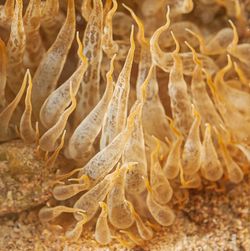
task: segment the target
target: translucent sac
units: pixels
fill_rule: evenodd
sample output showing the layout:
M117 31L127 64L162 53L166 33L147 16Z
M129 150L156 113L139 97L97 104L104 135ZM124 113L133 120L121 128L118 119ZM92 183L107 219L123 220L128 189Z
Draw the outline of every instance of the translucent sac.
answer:
M161 205L154 200L152 194L150 187L149 189L146 201L147 206L150 212L153 217L160 225L164 226L168 226L172 225L175 219L175 215L173 211L169 206L165 205Z
M73 213L80 212L84 213L84 211L80 209L76 208L74 208L63 206L57 206L55 207L43 207L39 212L39 218L42 222L46 222L50 221L54 219L63 213Z
M124 150L125 145L131 135L132 132L134 128L134 122L135 118L139 112L141 105L140 103L136 103L135 108L130 114L127 121L127 125L125 129L117 135L109 145L104 148L93 157L82 169L79 174L79 176L84 175L82 174L88 175L91 179L96 180L97 180L104 176L112 170L119 160Z
M100 72L102 57L102 44L103 22L103 5L101 0L93 0L93 7L89 16L88 22L84 32L83 42L84 50L84 54L88 60L88 66L87 70L84 75L78 92L77 99L77 107L74 113L74 127L78 126L79 124L93 108L98 102L100 98Z
M159 156L160 144L158 140L156 140L156 147L152 153L151 152L150 171L150 185L152 192L151 197L158 203L162 205L166 204L167 203L171 200L173 193L173 192L172 188L161 167L159 160Z
M42 6L41 7L41 27L46 36L46 47L50 47L53 42L55 41L59 31L61 27L61 25L65 18L62 12L60 11L59 0L46 0L45 2L41 2Z
M226 145L225 144L221 135L218 135L218 139L220 147L221 150L223 155L223 159L225 162L225 166L227 171L228 179L232 182L237 184L241 182L243 180L244 176L243 172L240 167L233 159L228 150Z
M14 95L16 95L19 89L19 83L20 79L22 79L25 73L25 71L23 65L23 60L25 48L26 38L24 30L23 20L22 16L23 4L21 0L16 0L15 10L9 38L7 45L7 54L8 58L7 71L7 77L8 79L7 84L9 88L10 88Z
M162 51L162 49L160 48L158 40L162 33L168 29L170 24L169 13L170 15L170 9L168 9L167 16L167 20L166 24L157 29L152 36L150 40L150 49L153 63L160 67L162 70L168 73L172 71L171 70L174 64L174 59L173 61L172 53ZM195 65L193 61L192 60L192 53L188 52L184 52L179 54L180 59L183 63L183 74L188 75L192 75ZM202 61L203 65L203 66L208 72L212 74L218 70L217 66L212 59L204 55L200 54L198 54L198 58Z
M86 175L82 178L83 182L79 184L74 184L60 185L56 185L53 190L53 195L56 200L62 201L70 198L81 192L85 191L85 190L89 189L90 185L90 182Z
M225 53L227 49L226 49L229 45L233 39L233 33L232 29L228 28L224 28L220 30L207 42L205 41L203 37L192 30L191 29L187 29L188 32L198 39L198 40L200 44L200 50L203 54L208 55L217 55Z
M83 47L81 43L79 38L79 34L77 32L78 51L78 55L81 60L81 62L79 66L69 79L61 85L49 95L43 104L40 111L40 120L45 128L49 128L53 126L67 107L69 106L70 102L70 85L72 85L72 91L75 96L79 89L80 85L83 75L86 70L88 65L86 57L83 54Z
M31 76L29 70L27 70L28 80L28 86L25 99L25 109L20 121L20 135L23 141L29 143L34 143L36 139L36 133L32 125L32 107L31 100L32 84L33 86Z
M55 150L57 146L57 142L60 136L63 132L65 128L69 117L72 113L76 107L76 99L73 93L72 89L72 85L70 85L70 90L71 104L61 115L55 125L51 127L48 131L47 130L39 140L39 145L42 150L50 152Z
M201 150L202 146L200 136L200 130L201 118L199 114L195 110L195 118L188 135L184 144L182 156L182 164L184 172L184 174L191 175L195 174L200 168L201 160Z
M104 51L110 59L115 53L119 52L118 51L118 45L113 39L113 32L112 23L112 19L117 9L117 2L116 0L112 0L113 5L109 12L107 14L105 19L105 23L103 31L103 42L102 47Z
M41 22L41 0L31 0L26 10L24 18L24 25L26 37L25 56L24 65L28 68L30 69L31 73L35 73L34 72L39 64L45 52L45 48L43 44L41 36L39 31Z
M0 116L0 141L5 141L16 136L15 133L11 132L11 130L10 121L13 115L13 114L17 107L25 91L27 83L28 72L27 71L25 75L20 89L16 96L12 101L11 103L10 103L1 111Z
M113 226L119 229L126 229L130 227L134 222L134 219L130 209L129 205L126 200L125 193L125 184L126 174L129 163L125 164L117 171L118 173L115 179L114 179L112 187L107 197L107 204L109 209L108 212L109 220Z
M135 210L131 202L128 202L131 209L130 209L135 220L138 232L140 236L143 240L149 240L153 238L153 231L150 227L145 224L140 216Z
M133 18L137 24L139 30L137 36L138 41L141 47L140 55L140 59L137 79L136 86L136 93L137 99L144 100L142 120L143 128L148 134L153 135L163 140L167 135L170 139L172 137L169 133L169 127L168 122L165 115L165 111L158 94L159 89L157 80L156 75L156 69L152 66L152 62L150 52L150 45L148 39L145 38L144 31L144 26L142 22L135 14L132 9L131 9L125 5L123 5L131 14ZM143 85L146 85L146 88L143 88ZM155 121L158 121L156 126ZM153 118L149 120L148 117Z
M231 20L229 20L229 22L233 29L234 35L234 37L232 42L229 46L228 44L227 50L230 54L237 58L242 62L248 65L250 61L249 50L250 52L250 46L248 43L238 44L239 39L238 36L237 31L235 26Z
M191 90L193 101L195 106L198 110L201 115L202 121L204 123L208 123L212 124L217 127L221 126L219 125L224 125L224 123L221 118L216 109L215 106L207 92L206 85L205 81L203 80L202 69L202 64L200 60L198 59L197 54L193 48L187 43L186 43L188 47L192 50L194 62L196 63L196 67L193 74L192 79L191 86Z
M126 121L128 105L128 100L130 88L130 77L132 66L134 54L135 46L133 37L134 35L134 29L132 25L132 27L130 38L131 47L128 54L124 65L122 70L119 75L110 104L109 103L107 114L103 125L101 138L100 143L100 148L103 149L124 129Z
M142 176L147 176L147 162L144 142L144 138L142 125L141 118L141 110L140 112L136 118L135 117L135 122L134 129L125 147L123 155L123 159L124 163L133 162L138 163L136 164L131 166L128 171L126 177L126 191L130 193L139 193L145 190L145 185Z
M116 176L116 172L113 172L105 177L105 178L85 193L75 202L74 207L76 209L80 209L84 211L86 216L86 222L87 222L93 218L97 211L99 207L99 202L104 201L108 193L112 187L112 181L115 176ZM75 214L74 216L77 220L81 220L81 216L80 218L79 215Z
M68 53L73 41L75 32L75 11L74 0L69 0L68 5L67 16L65 22L60 31L55 41L51 46L44 56L39 65L33 78L32 103L35 115L38 116L42 105L47 97L56 87L59 78L66 60Z
M68 147L67 156L75 160L84 161L88 159L92 152L94 147L93 144L101 129L105 114L113 93L113 80L112 75L114 68L113 64L115 56L111 59L110 67L110 71L106 74L107 80L107 86L102 98L90 113L85 118L79 125L75 130L69 140Z
M202 146L201 159L201 166L200 170L203 177L211 181L215 181L220 180L223 174L223 168L218 157L215 146L214 146L211 134L211 128L210 124L206 124L206 127Z
M176 136L176 138L172 143L171 141L170 149L168 154L167 159L163 166L163 171L167 179L173 179L177 177L179 173L181 166L181 150L183 139L183 138L180 133L175 127L173 122L171 119L170 126L172 130Z
M112 239L110 229L108 223L108 210L109 210L106 203L104 202L99 202L99 204L101 208L101 212L97 220L96 226L95 229L95 239L99 244L106 245L110 243Z
M83 226L86 222L87 221L87 217L84 213L76 212L81 218L82 219L78 221L73 229L69 230L65 233L66 238L70 240L71 241L77 241L80 237L82 233Z
M172 55L174 59L175 63L170 72L169 76L168 93L170 97L172 113L176 126L181 132L185 137L187 136L193 120L192 115L192 110L190 98L187 91L187 85L184 79L183 74L183 64L180 57L178 53L179 49L179 44L176 40L176 50Z

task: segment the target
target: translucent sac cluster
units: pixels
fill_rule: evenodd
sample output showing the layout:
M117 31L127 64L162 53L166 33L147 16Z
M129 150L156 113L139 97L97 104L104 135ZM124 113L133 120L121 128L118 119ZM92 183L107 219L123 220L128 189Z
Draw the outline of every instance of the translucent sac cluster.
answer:
M167 227L174 224L176 212L188 199L190 189L200 189L206 185L216 189L227 183L239 184L244 178L244 173L249 172L250 158L250 35L247 29L247 3L236 0L225 1L219 0L160 0L156 1L146 0L127 1L107 0L70 0L66 1L52 0L40 1L7 0L0 7L0 142L4 143L18 139L25 145L33 146L36 157L45 161L44 168L52 171L60 156L67 160L62 168L58 168L56 177L51 188L52 198L39 212L40 220L46 224L62 224L67 238L71 241L79 240L86 223L93 224L95 228L94 239L105 246L115 239L126 245L140 245L153 237L158 225ZM65 216L71 224L64 225Z

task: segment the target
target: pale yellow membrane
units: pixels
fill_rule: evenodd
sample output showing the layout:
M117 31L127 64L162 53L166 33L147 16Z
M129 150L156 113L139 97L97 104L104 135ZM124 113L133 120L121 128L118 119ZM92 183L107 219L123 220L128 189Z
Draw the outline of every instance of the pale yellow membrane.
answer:
M59 0L46 0L45 2L41 2L41 27L46 36L46 47L50 47L56 39L56 38L61 27L61 25L65 18L63 14L61 13L59 4Z
M83 75L87 71L88 63L86 58L83 54L83 47L81 42L79 38L79 33L77 33L78 51L78 57L80 58L81 62L79 66L67 81L66 81L50 94L45 101L42 106L40 112L40 120L43 126L48 129L54 125L58 120L61 115L70 103L70 84L72 84L72 91L75 96L79 89Z
M99 207L99 202L103 201L106 197L112 186L113 179L114 179L117 173L118 172L113 172L105 177L105 178L80 197L75 203L74 206L75 209L79 209L83 210L86 214L86 222L87 222L93 218L97 211ZM81 220L81 216L80 218L78 214L73 215L75 216L76 220Z
M179 44L176 39L176 49L172 55L174 59L174 65L171 69L169 76L168 90L168 94L170 97L171 106L172 110L172 115L175 121L176 126L186 138L188 134L193 120L192 115L192 111L190 98L187 91L187 85L185 80L183 76L183 63L179 55Z
M110 69L106 76L107 82L106 89L101 99L98 103L82 122L78 126L73 133L69 140L67 151L68 151L68 156L73 159L78 161L83 162L89 159L94 148L93 144L96 138L101 130L104 117L106 112L113 93L113 80L112 76L114 68L114 64L115 56L113 56L110 65Z
M115 227L119 229L126 229L130 227L134 222L134 218L131 212L129 205L126 200L125 193L125 182L126 174L128 169L129 163L125 163L119 169L119 165L117 171L118 173L113 182L110 192L108 193L107 200L107 205L109 209L108 211L108 215L110 223Z
M39 64L42 59L43 55L45 54L45 50L39 30L40 30L41 18L41 0L31 0L26 10L24 18L24 26L26 37L26 42L24 59L24 63L25 67L30 69L32 75L34 73Z
M132 132L134 128L134 121L141 108L140 109L141 105L140 103L136 103L135 105L135 109L131 112L127 120L127 124L126 128L119 133L113 140L113 141L94 156L82 169L79 174L79 176L84 175L82 174L88 175L91 179L96 180L97 180L103 177L110 172L119 160L124 150L125 145L131 135Z
M32 109L31 98L32 86L33 86L31 77L30 72L31 71L27 70L28 82L28 86L25 99L25 109L20 121L20 135L23 141L27 143L32 143L36 141L36 133L32 125Z
M215 181L220 180L223 174L223 168L218 157L215 146L214 146L211 133L211 128L210 124L206 124L206 127L202 146L201 159L201 166L200 170L203 177L211 181Z
M95 229L95 240L99 243L103 245L106 245L110 243L112 239L111 232L108 223L108 209L109 211L107 204L104 202L99 202L99 204L101 208L101 212L99 216L98 217Z
M50 48L46 53L43 58L39 65L33 78L32 103L33 109L37 120L42 105L48 96L56 87L59 78L62 71L70 48L74 38L75 32L75 11L74 0L69 0L68 3L67 16L65 22L62 27L55 41Z
M106 117L104 121L100 143L100 149L103 149L112 142L113 139L124 129L126 121L127 113L128 102L130 87L130 77L132 66L134 55L135 48L134 37L133 39L134 33L134 29L132 25L130 40L131 46L124 65L122 70L119 75L114 91L112 98L109 105Z
M77 99L77 105L76 110L74 113L74 121L73 123L75 128L80 123L99 101L100 97L100 72L102 56L102 44L103 22L103 6L101 0L93 0L93 8L89 17L87 25L84 32L83 42L84 50L84 54L88 60L88 66L87 70L84 75L78 92Z
M103 42L102 47L106 55L110 58L116 53L118 52L118 44L113 40L113 36L112 19L117 9L117 2L116 0L112 0L112 3L113 5L109 12L107 14L105 18L105 23L103 31Z
M159 159L160 141L156 140L156 146L152 153L151 152L150 171L150 186L152 190L152 194L151 195L154 200L158 203L162 205L164 205L170 201L172 197L173 193L172 187L171 186L162 169L160 164Z
M11 118L21 99L25 91L27 83L27 72L24 77L24 79L20 89L13 101L7 105L1 112L0 115L0 141L4 141L8 139L10 136L10 138L14 136L12 134L11 136L10 127L10 122Z
M7 45L7 53L8 57L7 70L7 77L8 79L7 84L9 88L10 88L14 95L16 95L20 87L20 79L22 79L25 73L23 62L24 52L25 50L26 38L24 30L23 20L22 16L23 6L22 0L16 0L15 10L13 20L11 26L11 30L9 38Z
M207 42L204 40L203 36L198 34L192 30L191 29L187 29L187 31L197 38L200 44L200 50L203 54L208 55L218 55L222 54L226 52L227 48L233 39L233 33L232 29L228 28L224 28L220 30L212 37L212 39Z
M54 125L47 131L46 131L40 139L39 141L39 145L41 149L47 152L50 152L55 150L57 146L57 142L60 136L63 132L65 128L69 117L76 107L76 99L73 93L72 89L72 85L70 85L70 90L71 104L61 115L55 125Z
M191 127L188 135L184 144L182 156L182 164L184 172L184 174L190 175L190 176L196 173L200 169L201 161L201 150L202 146L200 136L200 130L201 118L197 111L195 111L194 110L195 118Z
M161 205L154 200L152 195L152 191L151 186L150 188L148 184L147 186L148 188L148 192L146 202L148 208L151 214L156 221L158 223L163 226L168 226L172 225L175 219L175 215L173 211L169 206L165 205Z

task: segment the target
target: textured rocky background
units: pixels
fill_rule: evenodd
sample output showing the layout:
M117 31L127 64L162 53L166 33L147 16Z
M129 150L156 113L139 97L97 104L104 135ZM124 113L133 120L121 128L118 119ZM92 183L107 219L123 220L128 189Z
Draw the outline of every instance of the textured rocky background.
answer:
M250 250L250 177L248 176L239 186L227 186L224 192L213 192L207 189L197 192L192 192L189 201L181 211L177 214L177 218L175 223L172 227L159 229L156 233L154 239L145 246L130 248L123 248L119 242L115 241L109 246L99 247L92 238L93 230L91 227L86 228L80 240L76 243L69 243L62 234L46 229L39 221L37 215L38 209L27 211L17 215L11 215L0 219L0 251L10 250L12 251L21 250L25 251L34 250L66 251L85 250L132 250L136 251L147 250L153 251L160 250L179 250L183 251L194 250L234 250Z

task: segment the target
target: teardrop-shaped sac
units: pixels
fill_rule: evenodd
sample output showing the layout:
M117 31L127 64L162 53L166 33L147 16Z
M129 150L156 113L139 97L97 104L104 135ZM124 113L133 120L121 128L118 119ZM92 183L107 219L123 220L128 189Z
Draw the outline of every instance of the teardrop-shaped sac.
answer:
M59 185L55 186L53 190L53 195L56 200L62 201L70 198L77 194L86 190L89 188L89 183L84 183L82 184L77 184Z
M55 41L59 31L65 19L64 15L60 9L59 2L59 0L48 0L44 2L42 0L41 5L41 28L46 38L44 41L46 42L46 46L47 48L51 46L51 44Z
M112 5L112 7L108 12L105 18L105 23L103 31L103 35L102 48L106 55L110 58L116 53L117 53L119 48L117 43L113 40L113 32L112 23L112 19L117 9L117 7L118 5L116 0L112 0L113 7ZM107 1L106 2L107 4Z
M153 63L158 66L164 71L168 73L170 72L174 64L174 61L172 57L172 53L162 51L159 45L159 41L158 41L161 34L169 28L170 22L169 16L170 10L169 8L166 17L167 15L167 20L166 24L157 29L152 36L150 40L150 49ZM195 65L192 59L192 53L188 52L184 52L179 54L180 59L183 63L183 74L187 75L192 76ZM207 56L200 54L198 54L198 58L202 61L203 65L203 66L208 72L212 74L216 72L218 69L217 65L216 65L212 59Z
M196 111L195 113L195 120L194 120L189 132L188 136L186 139L183 150L182 157L182 164L184 172L184 174L191 175L195 173L200 169L201 159L201 148L202 146L200 138L200 129L201 120L200 116Z
M110 71L106 74L107 80L107 84L106 89L101 99L95 107L78 126L73 133L69 141L67 149L67 153L68 157L78 161L83 162L88 159L93 148L93 144L101 129L106 112L111 98L113 93L113 80L112 75L114 67L113 63L115 56L111 61Z
M132 107L132 111L129 116L127 121L127 125L125 129L116 136L111 143L102 150L95 155L82 169L79 174L79 176L84 175L88 175L91 179L96 180L97 180L104 176L112 170L119 160L124 150L125 145L129 138L133 130L134 126L134 121L136 116L141 108L141 104L136 102L134 110Z
M46 131L40 139L39 141L39 145L42 150L50 152L55 150L57 146L57 142L60 136L63 132L65 128L69 117L74 110L76 106L76 100L72 90L72 85L70 85L70 92L71 100L71 104L61 115L55 125L51 127L48 131Z
M87 24L84 33L83 42L84 50L84 54L87 58L89 63L88 68L83 77L79 91L77 97L77 107L74 113L74 121L73 123L74 127L78 126L80 123L93 108L98 102L100 98L100 73L102 58L102 45L103 23L103 5L101 0L93 0L93 7L89 16Z
M28 73L26 72L25 76L20 89L16 96L12 101L12 102L7 105L1 112L0 115L0 142L3 141L5 141L11 138L16 136L16 135L10 132L10 121L13 115L13 114L17 107L24 93L26 88L27 82Z
M239 165L235 162L231 156L229 151L228 151L227 147L224 142L221 135L218 135L218 139L221 150L223 155L223 159L225 163L225 166L227 171L228 179L232 182L236 184L240 183L243 179L244 178L244 174Z
M24 25L26 37L25 55L24 59L24 63L25 67L30 69L31 73L33 74L40 62L45 52L45 48L43 44L41 36L39 31L40 27L41 19L41 0L31 0L26 10L24 18Z
M190 34L189 30L195 31L196 33L201 34L201 32L197 25L195 23L185 20L182 21L178 21L171 24L170 25L169 30L172 31L177 39L181 44L181 45L185 47L183 43L186 41L196 47L200 44L199 43L195 37L191 34ZM171 33L169 32L164 32L161 36L161 37L159 41L160 46L163 48L170 49L168 48L174 45L174 42L171 36Z
M29 85L28 86L25 99L25 109L21 118L20 123L20 135L23 141L27 143L34 143L36 139L36 133L32 125L32 108L31 99L32 85L33 87L31 76L29 70L27 70L28 80Z
M227 47L227 51L233 56L240 60L242 62L248 65L250 62L250 53L249 55L250 48L250 44L248 43L246 43L238 44L239 40L238 33L237 35L237 30L235 26L231 20L229 20L229 22L233 29L234 35L233 40L229 46Z
M134 129L125 147L123 155L123 161L124 163L135 162L136 164L131 166L128 171L126 177L126 191L129 193L141 193L144 189L145 191L145 183L142 177L146 177L147 175L147 162L145 148L143 131L141 117L142 113L142 109L141 109L138 114L138 115L135 119L134 125Z
M151 195L154 200L158 203L162 205L166 204L167 203L171 200L173 193L172 187L171 186L168 180L164 174L159 161L159 151L160 145L158 141L157 144L156 149L151 153L150 174L150 184L152 191Z
M77 211L77 213L82 219L78 221L73 229L69 230L65 233L65 236L71 241L77 241L80 237L82 233L83 226L86 222L87 218L85 214L81 213L78 213Z
M105 120L104 121L100 143L100 149L102 149L106 146L124 129L126 121L128 105L128 101L130 88L130 77L132 66L134 55L135 47L134 38L133 40L134 33L134 29L132 25L130 40L131 46L125 62L122 70L119 75L114 91L112 98L109 105Z
M75 9L74 0L68 0L68 4L67 15L65 22L60 31L55 41L47 52L44 56L37 69L33 79L32 104L34 110L34 114L38 117L42 105L47 97L56 87L59 78L64 66L68 53L73 41L75 33Z
M208 55L218 55L222 54L226 52L226 49L231 42L233 38L233 33L232 29L228 28L224 28L220 30L207 42L205 41L203 37L192 30L188 29L189 34L190 33L197 38L200 44L200 50L203 54Z
M183 66L180 56L179 58L179 54L174 52L173 55L175 61L174 65L171 70L169 76L169 80L168 89L170 98L173 117L175 121L177 127L185 137L188 135L190 127L191 127L192 123L192 112L191 103L187 90L187 85L184 79L183 74ZM177 52L179 47L177 43Z
M177 177L179 173L181 165L181 148L183 140L180 136L175 140L175 141L171 143L170 149L166 162L164 163L163 170L164 175L168 178L166 179L173 179Z
M129 164L125 164L118 170L118 174L116 178L114 179L112 187L109 193L107 198L108 212L109 220L113 226L119 229L126 229L130 227L134 222L134 219L131 212L129 205L126 200L125 195L125 181L127 169Z
M9 88L10 88L14 95L16 95L20 87L19 83L20 81L23 77L25 73L25 70L23 66L23 60L25 48L26 38L25 34L24 29L22 14L23 8L23 4L21 0L16 0L15 8L9 39L7 45L7 53L8 57L7 70L7 77L8 79L7 84Z
M84 210L86 217L86 222L87 222L93 218L97 211L99 207L99 202L104 201L106 197L112 186L112 182L113 176L116 176L115 172L113 172L105 177L104 179L97 184L84 194L75 202L74 207L75 209L79 209ZM79 220L82 218L78 215L76 214L73 216L77 219L75 220Z
M201 156L201 166L200 170L203 177L211 181L216 181L220 179L222 177L223 173L223 168L220 162L214 145L212 140L211 131L211 127L208 123L206 126L202 147Z
M45 128L49 128L53 126L67 107L69 106L70 102L70 85L72 85L72 91L74 95L76 95L80 86L81 80L86 70L88 65L87 60L85 56L84 57L82 52L83 48L77 33L78 49L78 55L81 60L81 62L79 66L69 79L61 85L49 95L43 104L40 111L40 120Z
M169 206L165 205L161 205L154 200L151 193L149 191L148 193L146 202L149 210L153 217L160 225L164 226L168 226L172 225L175 219L175 215L173 211Z
M103 202L99 202L99 204L102 210L97 220L95 230L95 239L99 244L106 245L110 243L112 239L107 217L108 215L108 209L107 204Z
M39 212L39 219L43 222L48 222L54 219L60 215L60 214L65 213L73 213L80 212L84 213L84 211L80 209L76 208L74 208L63 206L59 205L61 206L51 207L43 207Z

